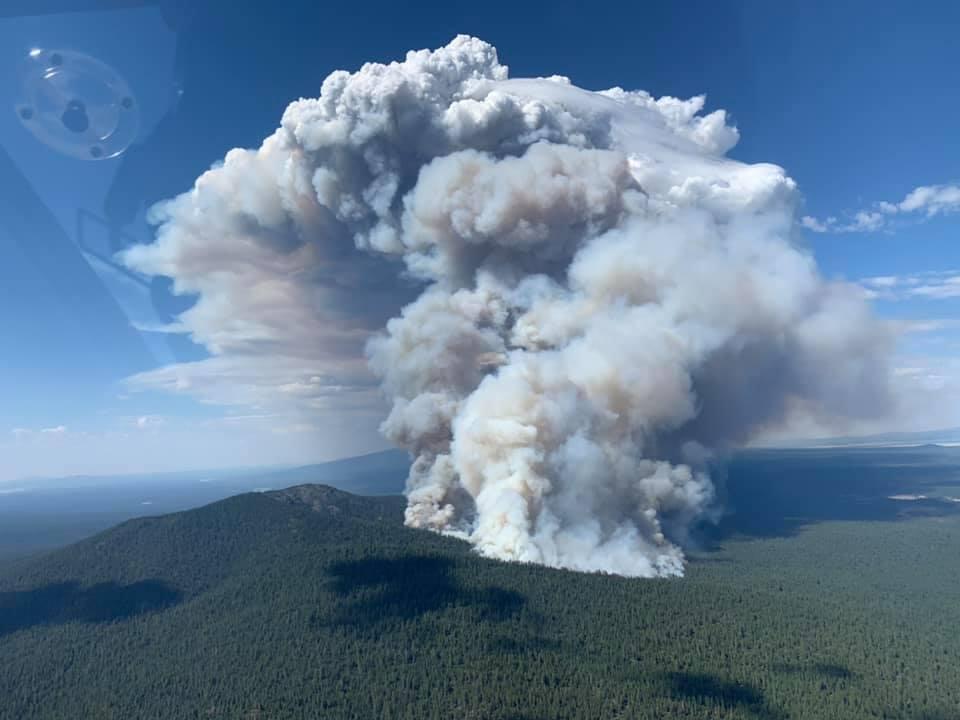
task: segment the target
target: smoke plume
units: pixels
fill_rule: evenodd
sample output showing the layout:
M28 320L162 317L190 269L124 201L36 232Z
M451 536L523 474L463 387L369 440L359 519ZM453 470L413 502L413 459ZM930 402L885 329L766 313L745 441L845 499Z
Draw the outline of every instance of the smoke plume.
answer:
M313 410L324 410L330 397L365 397L372 383L361 354L392 406L381 430L415 458L407 485L406 524L464 537L490 557L635 576L682 575L684 534L715 502L706 467L712 453L740 445L798 415L824 422L879 413L887 396L889 333L869 312L859 288L822 279L811 256L797 247L796 184L776 165L739 163L724 157L739 139L722 110L701 116L705 99L654 98L642 91L579 89L564 78L511 79L490 44L463 35L437 51L411 52L403 62L329 75L318 98L297 100L286 109L280 128L256 150L233 150L189 192L155 209L158 241L127 252L126 263L143 272L171 276L179 290L199 296L180 324L213 353L200 375L226 369L255 387L252 397L293 396ZM190 367L153 376L160 383L182 382Z

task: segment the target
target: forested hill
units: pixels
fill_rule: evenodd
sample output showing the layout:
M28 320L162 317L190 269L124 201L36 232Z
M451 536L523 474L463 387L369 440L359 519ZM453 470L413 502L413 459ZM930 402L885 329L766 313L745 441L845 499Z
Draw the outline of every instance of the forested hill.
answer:
M269 557L313 545L330 546L339 543L353 543L375 532L369 525L376 524L376 532L400 530L404 500L399 497L362 497L322 485L300 485L283 490L239 495L194 510L161 516L133 519L83 541L48 554L11 563L0 575L0 589L7 590L75 582L83 584L108 583L119 586L146 581L169 589L169 595L183 601ZM0 634L11 617L5 614L0 620Z
M322 486L300 486L283 491L241 495L192 511L132 521L47 556L17 561L0 574L0 719L37 718L381 718L495 720L586 718L800 719L875 718L937 720L960 717L960 653L958 597L957 522L949 515L894 522L824 523L789 537L729 538L691 564L685 579L650 581L574 573L482 559L461 542L402 527L402 498L363 498Z

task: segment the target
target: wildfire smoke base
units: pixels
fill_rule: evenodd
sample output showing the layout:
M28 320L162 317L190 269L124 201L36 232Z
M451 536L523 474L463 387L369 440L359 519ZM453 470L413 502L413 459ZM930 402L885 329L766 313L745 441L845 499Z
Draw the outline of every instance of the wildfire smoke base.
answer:
M812 258L795 245L797 189L777 165L738 163L723 156L739 139L722 110L701 116L704 98L680 100L621 90L586 92L562 78L510 80L492 45L462 35L442 49L409 53L405 61L329 75L318 98L291 103L278 130L256 150L233 150L191 190L154 210L159 239L127 253L126 262L139 271L173 277L179 291L199 294L198 303L180 318L181 325L214 353L210 361L253 375L269 353L301 375L259 392L282 390L321 410L335 387L361 397L370 383L357 361L365 342L369 365L392 404L382 432L415 456L407 487L406 524L465 537L487 556L635 576L682 575L684 533L715 501L705 464L714 450L735 447L799 414L822 420L876 415L886 406L890 337L854 287L821 279Z

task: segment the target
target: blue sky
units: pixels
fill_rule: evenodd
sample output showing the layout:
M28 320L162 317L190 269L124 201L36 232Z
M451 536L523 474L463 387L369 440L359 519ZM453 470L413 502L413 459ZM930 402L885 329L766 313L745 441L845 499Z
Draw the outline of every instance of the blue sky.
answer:
M78 253L77 242L110 257L110 217L122 228L122 245L150 240L144 206L187 189L195 177L233 146L254 146L275 127L288 100L314 95L330 71L401 58L408 49L441 46L461 32L491 41L515 77L566 74L575 84L595 90L615 86L683 97L707 93L709 109L726 108L742 134L733 158L782 165L797 182L804 197L805 238L826 276L862 282L879 314L905 323L896 363L900 374L946 394L957 392L960 305L960 248L956 241L960 204L948 191L960 183L960 98L954 89L960 49L955 40L960 8L950 3L735 3L635 4L629 11L582 3L445 4L442 9L410 10L395 3L287 4L256 2L242 14L235 2L209 6L187 21L157 8L0 19L0 90L5 108L16 104L22 78L16 66L32 47L72 49L98 57L123 75L138 101L141 147L112 160L84 163L57 152L30 136L12 112L0 113L0 139L8 173L19 182L0 206L11 220L0 224L0 481L33 476L310 462L381 448L374 426L357 433L336 422L309 424L250 405L201 402L189 394L136 389L123 381L137 372L207 356L205 350L180 337L154 332L186 305L158 285L152 288ZM930 422L960 425L948 412Z

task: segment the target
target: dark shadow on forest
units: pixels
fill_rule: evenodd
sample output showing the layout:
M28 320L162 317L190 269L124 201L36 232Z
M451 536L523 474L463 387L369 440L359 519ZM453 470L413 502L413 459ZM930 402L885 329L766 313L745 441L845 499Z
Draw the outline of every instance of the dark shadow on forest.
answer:
M0 592L0 637L33 626L74 622L103 623L126 619L142 614L167 608L180 602L183 594L161 581L150 579L122 586L110 581L84 588L76 581L57 583L29 590Z
M479 621L500 622L516 615L524 606L525 598L517 592L494 586L479 589L462 587L454 575L454 561L449 558L427 555L412 555L397 557L376 556L354 561L338 563L330 567L334 591L344 599L337 619L337 623L358 626L368 626L391 618L410 619L429 612L452 606L470 607L476 611Z
M750 451L737 455L715 474L725 515L716 525L705 524L694 533L693 544L707 550L715 549L718 542L730 536L767 537L792 536L805 526L823 521L882 521L891 522L920 517L944 517L960 515L960 503L933 496L939 488L958 488L951 496L960 497L960 451L935 446L914 448L862 448ZM893 495L932 496L913 500L891 499Z
M829 679L851 679L856 675L846 667L835 663L809 663L805 664L787 663L775 664L771 669L778 674L793 675L805 675L813 677Z
M747 712L759 720L784 720L786 716L783 712L770 706L761 690L749 684L727 680L708 674L682 672L664 673L663 678L667 685L667 692L671 697L710 705L717 705L728 708L734 708Z

